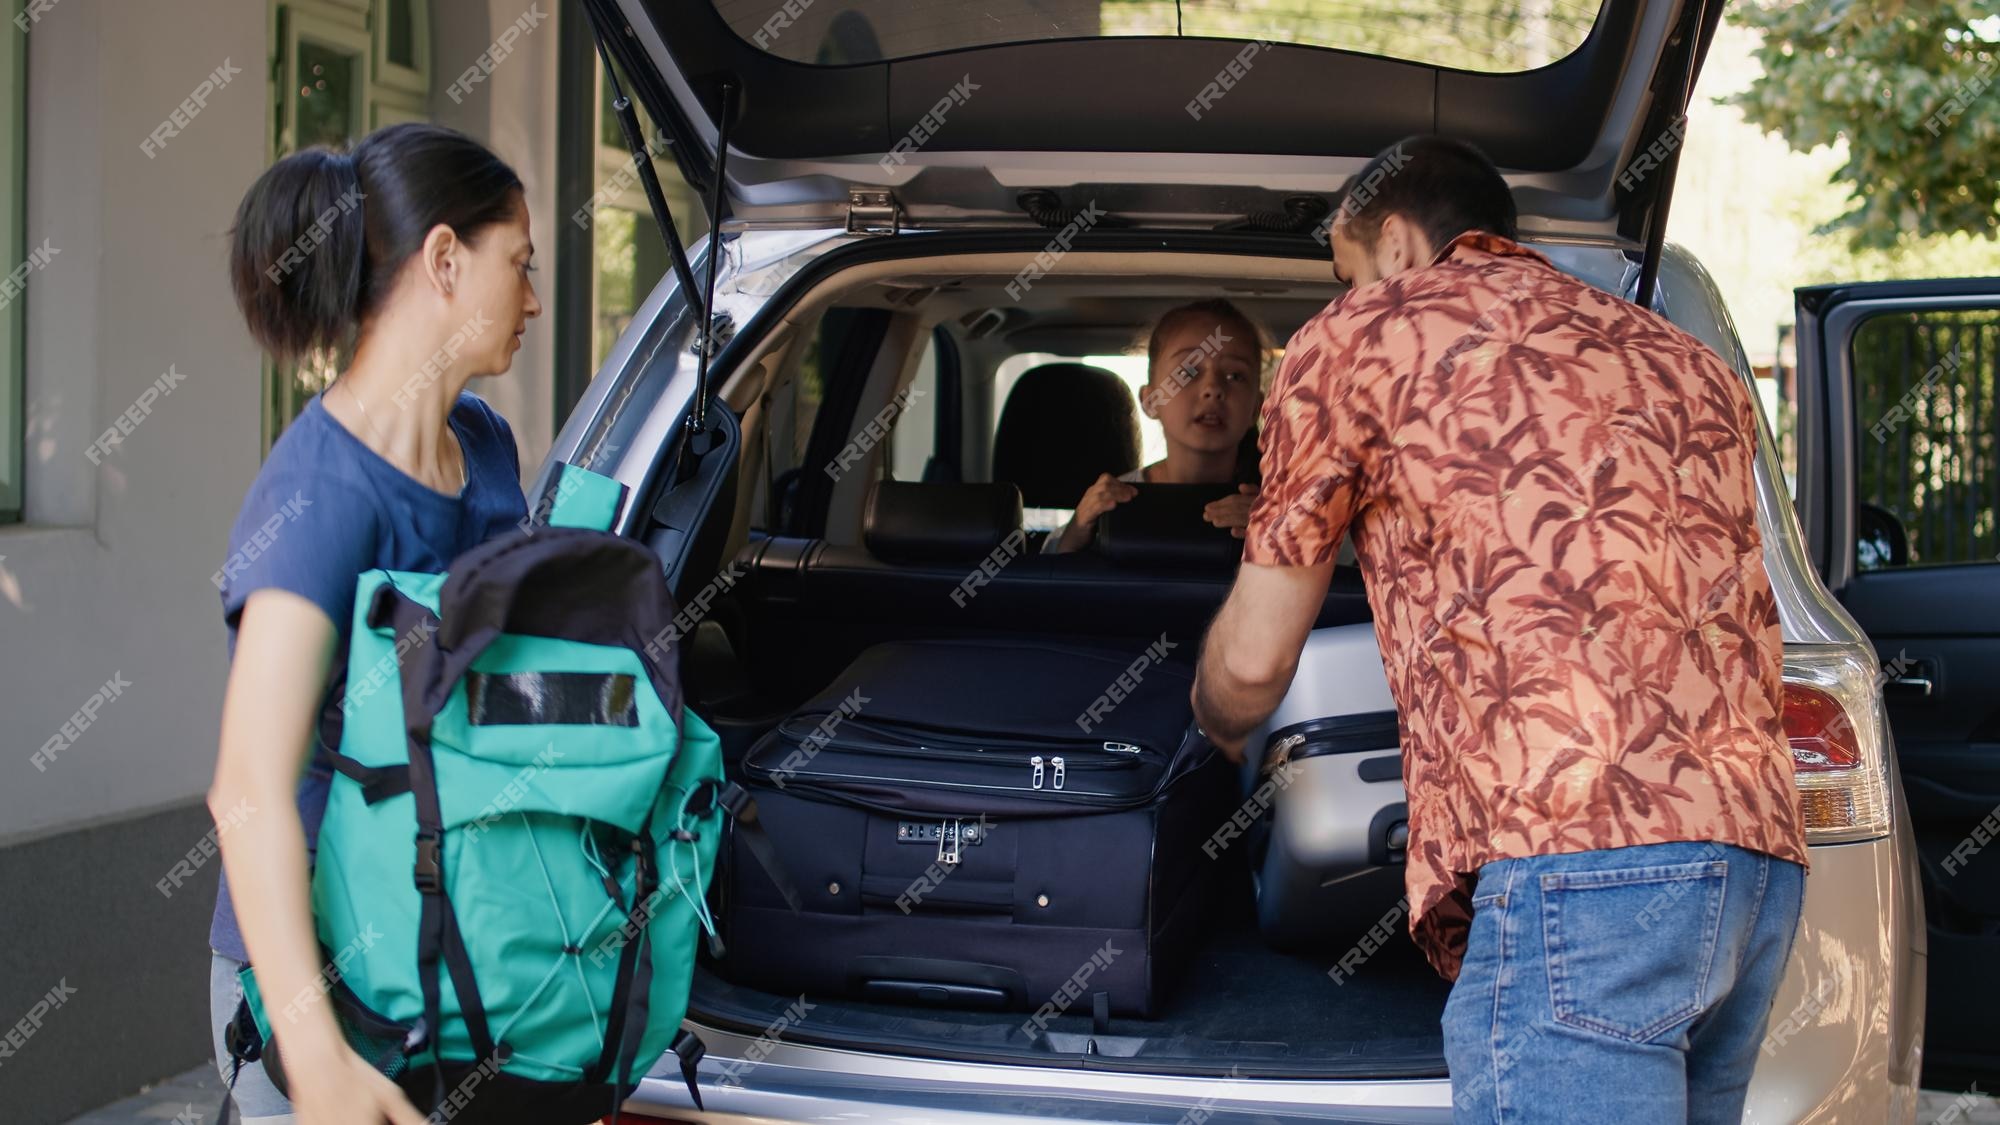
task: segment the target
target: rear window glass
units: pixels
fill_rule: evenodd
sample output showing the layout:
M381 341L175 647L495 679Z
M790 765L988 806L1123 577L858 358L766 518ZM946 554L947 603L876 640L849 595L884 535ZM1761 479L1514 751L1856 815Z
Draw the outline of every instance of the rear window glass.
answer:
M878 62L964 48L1048 40L1126 36L1172 36L1250 40L1339 49L1451 68L1494 73L1532 70L1567 56L1586 40L1599 8L1586 0L1275 0L990 0L986 3L935 0L714 0L717 10L739 36L768 53L799 63L831 66Z

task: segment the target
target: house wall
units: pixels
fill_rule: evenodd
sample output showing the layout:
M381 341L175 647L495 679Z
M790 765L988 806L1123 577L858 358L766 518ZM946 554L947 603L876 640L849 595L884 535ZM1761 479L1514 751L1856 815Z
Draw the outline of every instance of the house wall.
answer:
M24 523L0 528L0 920L0 1030L12 1027L59 984L74 990L0 1066L0 1117L10 1122L59 1121L198 1063L207 1053L206 932L218 860L204 860L194 878L164 894L158 884L211 830L202 799L212 773L227 651L213 574L239 502L261 464L261 360L237 316L224 272L233 208L269 158L272 112L268 73L272 12L265 0L57 0L28 29L27 244L58 251L26 287L26 494ZM443 91L528 6L520 0L453 0L433 5L434 119L485 140L523 175L538 246L553 244L558 4L539 0L548 18L459 103ZM531 473L552 440L552 326L532 324L511 373L476 386L512 421ZM185 127L149 157L140 144L224 60L239 71L217 87ZM89 445L170 369L178 377L121 444L92 464ZM76 734L50 758L32 760L70 722ZM109 680L116 684L87 723L75 717Z

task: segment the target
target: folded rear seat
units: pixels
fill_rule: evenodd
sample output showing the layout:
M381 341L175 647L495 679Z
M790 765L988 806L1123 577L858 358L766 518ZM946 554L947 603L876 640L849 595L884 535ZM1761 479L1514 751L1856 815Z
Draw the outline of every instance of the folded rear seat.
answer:
M1177 556L1170 543L1148 551L1143 536L1168 532L1133 527L1118 561L1093 551L1043 556L1019 526L1020 494L1010 483L927 483L883 481L874 489L864 514L864 547L831 544L819 539L776 537L753 541L737 557L743 576L734 587L743 616L745 652L761 683L790 699L805 698L870 645L892 640L1024 634L1149 642L1164 634L1171 643L1194 646L1227 595L1234 568L1150 567L1145 560ZM1344 567L1337 574L1319 619L1321 626L1370 620L1358 574Z

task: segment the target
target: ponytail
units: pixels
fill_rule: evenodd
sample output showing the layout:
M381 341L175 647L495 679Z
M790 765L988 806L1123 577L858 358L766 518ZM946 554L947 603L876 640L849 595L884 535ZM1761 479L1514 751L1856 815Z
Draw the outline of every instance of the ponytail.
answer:
M283 158L260 176L238 206L229 271L236 297L253 339L280 361L293 359L318 348L338 346L357 319L366 242L363 196L352 155L316 147Z
M436 225L447 225L468 244L487 226L510 219L522 205L519 175L484 146L453 130L425 124L400 124L375 131L344 153L319 146L284 157L261 175L241 200L233 232L229 271L236 299L253 339L280 361L344 344L392 288L397 274Z

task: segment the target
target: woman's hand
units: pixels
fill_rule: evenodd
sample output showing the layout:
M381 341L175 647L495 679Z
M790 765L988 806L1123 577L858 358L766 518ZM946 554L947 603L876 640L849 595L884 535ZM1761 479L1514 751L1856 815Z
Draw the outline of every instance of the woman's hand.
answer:
M302 1125L426 1125L426 1119L394 1083L342 1042L334 1044L329 1054L307 1060L287 1059L286 1068L295 1120Z
M1137 495L1137 487L1108 473L1100 475L1079 501L1071 521L1064 533L1059 550L1066 552L1079 550L1089 543L1097 519L1119 504Z
M1258 487L1246 483L1239 485L1238 495L1225 497L1211 502L1204 507L1203 519L1211 525L1229 529L1233 537L1240 539L1245 537L1250 512L1258 496Z

